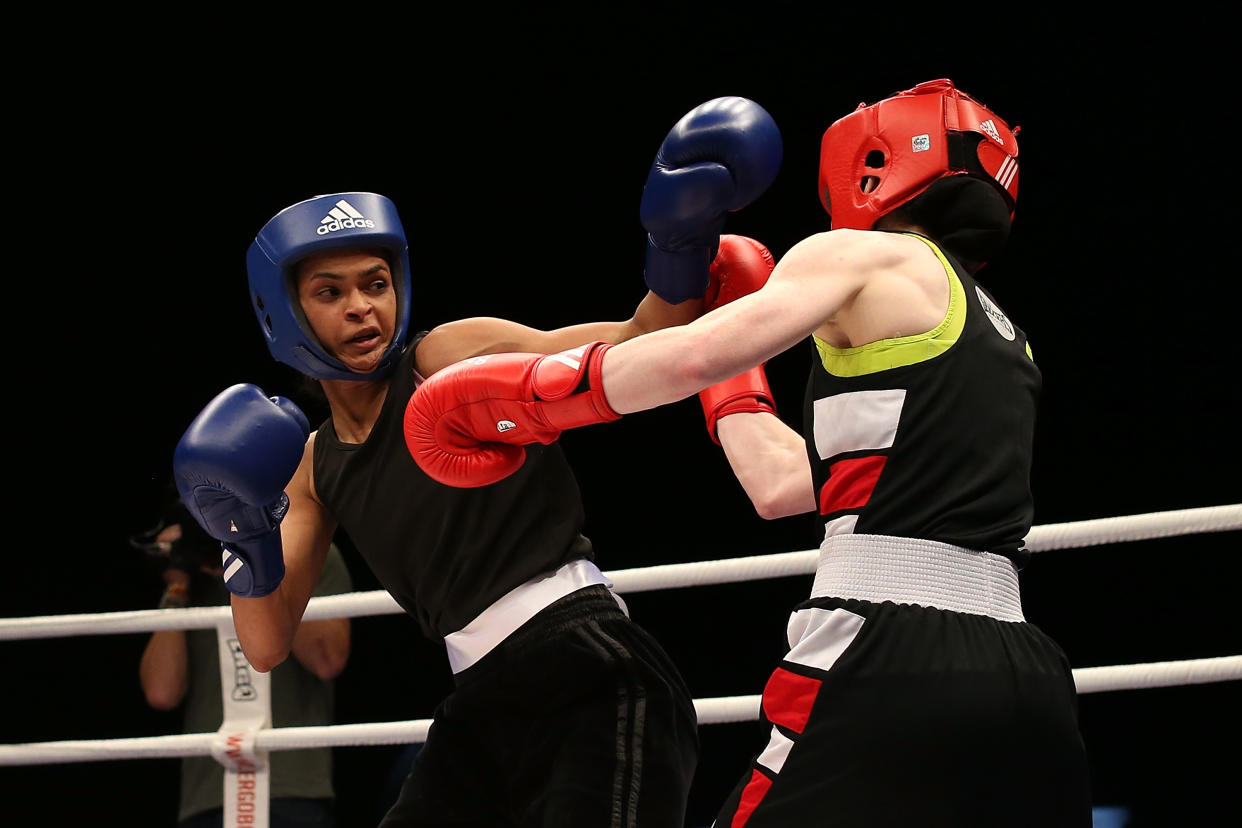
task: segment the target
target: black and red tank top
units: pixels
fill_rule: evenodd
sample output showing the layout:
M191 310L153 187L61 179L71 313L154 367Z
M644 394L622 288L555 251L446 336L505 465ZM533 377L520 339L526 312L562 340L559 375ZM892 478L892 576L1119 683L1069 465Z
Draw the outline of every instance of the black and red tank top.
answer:
M415 354L420 335L407 350L395 370L382 410L367 440L359 445L340 442L330 417L319 427L314 446L313 471L316 491L382 585L432 639L457 631L505 593L535 576L578 558L594 559L591 544L581 532L584 516L579 487L559 444L526 446L526 461L513 475L495 484L477 488L455 488L433 481L414 463L405 444L403 428L405 406L416 385Z
M922 538L1022 558L1021 547L1034 519L1030 475L1041 376L1026 338L994 300L964 269L928 238L914 236L927 244L942 264L951 289L947 315L929 332L840 349L813 337L815 352L804 405L805 434L824 537L848 532Z

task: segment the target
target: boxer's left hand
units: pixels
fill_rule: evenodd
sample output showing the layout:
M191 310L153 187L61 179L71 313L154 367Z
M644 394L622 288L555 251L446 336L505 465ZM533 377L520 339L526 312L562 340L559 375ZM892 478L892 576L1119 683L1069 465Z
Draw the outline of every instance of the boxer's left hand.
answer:
M703 296L708 286L708 268L715 254L727 212L739 210L759 197L774 180L782 160L783 146L779 130L770 115L754 101L740 97L719 97L694 108L671 129L660 147L645 184L640 207L640 219L649 236L644 279L651 290L671 305Z
M766 246L752 238L735 235L721 235L719 250L711 265L709 290L705 298L706 309L710 311L762 288L775 268L774 257ZM737 413L777 413L763 364L759 365L734 377L704 389L699 394L708 431L713 442L720 444L717 428L718 419Z

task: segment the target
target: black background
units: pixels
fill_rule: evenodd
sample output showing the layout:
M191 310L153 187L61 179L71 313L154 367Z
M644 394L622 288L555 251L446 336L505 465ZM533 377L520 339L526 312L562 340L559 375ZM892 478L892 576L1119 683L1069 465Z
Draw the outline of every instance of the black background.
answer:
M932 78L949 77L1021 129L1022 189L1011 247L982 277L1007 312L1028 333L1045 381L1033 480L1039 524L1242 502L1238 479L1237 210L1236 95L1225 23L1184 4L1160 18L1019 18L992 7L910 16L877 7L852 12L820 4L763 3L748 7L631 6L513 8L502 14L466 6L397 22L339 6L302 31L283 21L188 21L141 36L121 20L84 20L40 46L42 71L16 89L18 150L11 157L9 309L17 330L10 346L7 616L149 609L162 585L124 539L150 524L180 431L219 389L239 381L295 396L294 376L269 358L245 298L244 250L258 228L283 206L320 193L373 189L397 203L412 247L416 328L474 315L500 315L542 328L628 315L644 293L638 197L663 134L692 106L724 94L757 100L781 125L786 153L778 181L725 228L763 240L777 255L826 224L815 190L819 137L830 122L856 106ZM808 549L818 542L810 519L759 520L704 431L695 399L563 436L587 501L588 527L604 570ZM1022 574L1026 615L1061 641L1075 667L1239 655L1237 533L1218 533L1042 553ZM1199 824L1231 808L1238 765L1238 684L1226 683L1080 696L1098 804L1129 807L1135 825ZM119 738L176 732L180 715L147 709L136 676L145 634L5 642L0 742ZM696 698L758 693L778 656L788 608L809 590L810 576L629 595L630 608L683 666ZM175 758L0 768L3 799L54 824L170 825L176 802ZM404 615L355 619L351 663L337 684L340 723L425 718L449 683L442 648L422 640ZM708 725L688 825L705 825L765 735L753 724ZM402 748L337 748L337 782L345 826L374 824L388 795L381 781ZM781 414L796 427L808 354L799 346L767 366ZM349 558L359 590L377 588L363 564Z

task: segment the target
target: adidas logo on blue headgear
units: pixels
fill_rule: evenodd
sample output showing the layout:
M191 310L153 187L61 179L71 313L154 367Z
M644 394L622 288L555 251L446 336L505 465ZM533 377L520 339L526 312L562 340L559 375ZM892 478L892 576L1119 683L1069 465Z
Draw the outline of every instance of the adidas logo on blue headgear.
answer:
M369 380L381 378L393 368L405 345L411 314L411 280L407 241L395 206L388 198L374 193L352 192L317 196L285 208L265 224L249 247L246 259L251 301L270 353L277 360L317 379ZM306 323L292 285L291 270L304 257L324 250L364 246L381 248L389 254L399 311L393 338L375 371L365 374L353 372L323 348Z
M337 202L322 220L316 231L318 235L323 236L340 229L357 228L375 228L375 222L367 218L343 198Z

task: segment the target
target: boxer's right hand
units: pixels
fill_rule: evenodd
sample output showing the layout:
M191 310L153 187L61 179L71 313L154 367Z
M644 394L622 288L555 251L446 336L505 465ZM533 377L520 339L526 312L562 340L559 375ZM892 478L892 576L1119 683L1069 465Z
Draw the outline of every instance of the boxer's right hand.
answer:
M504 479L520 468L525 459L525 445L554 443L565 429L616 420L621 416L610 407L602 389L602 357L611 346L600 341L552 355L525 353L500 353L466 359L440 370L419 385L409 399L403 421L407 448L418 466L438 483L464 488L484 486Z
M284 490L300 463L309 430L307 418L294 403L282 397L269 397L254 384L237 384L221 392L195 418L176 445L173 463L175 484L188 511L209 535L221 542L225 584L232 593L245 597L260 597L274 591L285 574L279 525L290 503Z

